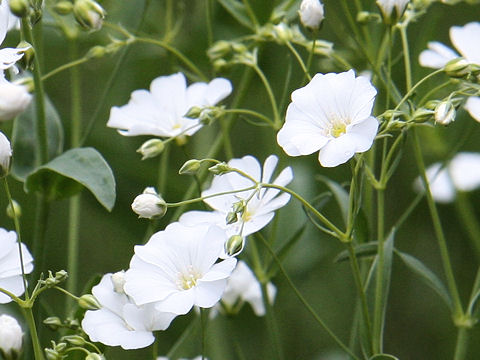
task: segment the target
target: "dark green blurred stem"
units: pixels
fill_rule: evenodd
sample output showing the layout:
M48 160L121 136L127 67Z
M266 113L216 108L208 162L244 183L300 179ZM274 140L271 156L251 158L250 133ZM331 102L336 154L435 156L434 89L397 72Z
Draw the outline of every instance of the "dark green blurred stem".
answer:
M247 0L242 0L243 3L247 13L250 19L256 27L259 25L258 21L253 10L250 5L249 1Z
M458 192L456 198L455 205L458 216L460 220L463 224L464 229L468 235L472 247L475 252L475 254L478 261L480 258L480 228L479 224L475 215L475 210L468 198L468 194L462 192Z
M206 360L206 348L207 348L206 344L207 328L208 316L208 312L205 308L200 308L200 312L201 332L201 352L202 360Z
M170 34L173 28L173 8L174 0L166 0L165 19L166 34Z
M251 66L255 71L260 78L266 90L271 103L274 120L274 127L276 130L280 129L282 123L280 118L279 111L275 96L268 80L261 69L257 66L259 65L253 64L255 65L251 65Z
M304 62L300 55L293 45L292 45L290 41L287 41L286 44L288 48L292 53L296 59L305 75L309 82L311 79L311 77L309 73L308 67Z
M30 307L25 307L27 308L23 308L24 314L24 316L27 322L30 331L30 335L32 340L34 352L35 360L44 360L44 357L42 347L39 341L39 339L34 318L32 308Z
M205 3L206 17L207 33L208 45L209 49L212 46L213 42L213 30L212 13L213 5L212 0L206 0Z
M66 285L69 292L73 293L77 293L78 273L79 242L80 216L81 205L80 200L80 195L75 195L69 199L68 241L68 249L67 262L69 278ZM80 145L81 125L81 92L80 73L78 67L72 67L70 70L71 108L71 148L76 148ZM78 56L78 44L76 39L69 40L69 54L71 59L76 59ZM66 302L66 315L75 302L71 297L67 297Z
M467 352L468 343L469 335L469 329L465 327L460 327L458 330L456 346L455 351L454 360L461 360L465 359Z
M456 283L451 264L446 239L442 227L439 215L431 193L430 186L427 179L424 162L418 137L416 133L416 129L412 127L411 131L413 140L413 147L416 161L426 192L425 192L429 209L433 224L435 233L439 248L443 267L446 277L449 292L454 304L454 311L453 315L454 321L462 319L464 314L462 305Z
M34 229L33 254L35 258L35 267L32 278L33 278L35 282L39 279L40 275L44 270L44 266L46 254L46 244L44 243L49 215L49 203L46 198L43 194L38 194L36 197L35 228Z
M168 359L178 358L177 353L180 348L194 332L196 329L197 323L196 321L192 321L185 329L166 355Z
M321 319L312 307L306 300L296 287L293 282L289 276L286 272L280 260L275 253L268 242L262 237L258 237L272 257L277 265L280 271L287 281L288 284L294 293L307 310L321 327L325 330L328 334L352 359L357 360L361 360L330 330L330 329Z
M406 88L409 92L412 87L412 75L410 57L410 53L408 44L407 29L407 24L399 26L401 37L403 50L404 60L405 72Z

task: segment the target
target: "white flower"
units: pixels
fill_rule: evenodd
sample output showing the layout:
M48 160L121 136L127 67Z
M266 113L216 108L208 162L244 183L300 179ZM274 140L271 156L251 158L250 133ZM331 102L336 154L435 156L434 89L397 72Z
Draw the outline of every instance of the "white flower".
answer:
M27 86L15 84L8 81L0 74L0 121L10 120L14 118L26 109L26 108L30 103L32 96L28 91Z
M122 273L114 274L105 274L102 278L99 284L92 288L92 293L101 305L101 309L92 311L92 310L87 311L82 322L82 328L88 335L92 341L99 342L109 346L120 346L124 349L136 349L148 346L154 342L155 338L151 331L161 330L165 330L176 316L175 314L157 311L154 307L149 305L140 307L136 306L126 294L118 286Z
M165 230L155 233L144 246L135 246L135 254L130 263L130 268L126 273L125 292L132 297L137 305L153 304L158 311L171 312L179 315L187 313L194 305L204 308L211 308L220 300L228 279L237 261L233 258L216 263L223 250L226 235L224 231L216 226L202 225L188 227L178 223L171 223Z
M152 219L155 218L159 218L165 215L167 208L166 204L162 197L157 193L153 187L146 187L142 194L138 195L134 200L131 206L132 210L142 218Z
M0 317L0 352L5 359L16 359L21 352L23 332L19 324L15 318L6 314L2 314Z
M13 231L8 231L0 227L0 288L7 290L16 296L21 296L24 292L24 283L23 283L19 249L17 241L17 234ZM23 258L24 270L26 274L32 272L33 268L33 258L25 245L22 242L21 249ZM3 293L0 293L0 305L12 301L10 297Z
M261 285L252 271L244 261L238 261L237 265L227 282L227 286L221 300L224 304L231 308L235 306L240 302L249 302L257 316L261 316L265 315L265 309L262 294ZM276 293L276 288L270 281L267 285L267 292L270 303L273 303Z
M303 25L310 28L317 29L320 25L324 18L324 9L322 3L318 0L303 0L300 6L299 15L300 15L300 19Z
M0 70L4 70L14 66L15 62L16 62L23 56L23 52L29 48L6 48L0 49ZM8 1L2 1L0 5L0 45L4 40L8 31L14 24L12 15L10 12Z
M162 137L174 137L180 135L193 135L202 125L198 119L192 119L185 116L191 107L213 106L230 94L232 90L231 81L221 78L217 78L208 83L198 82L187 87L185 77L181 72L168 76L161 76L151 82L150 91L144 90L137 90L132 93L129 103L121 107L112 107L110 114L110 118L106 126L119 129L119 133L126 136L145 135L154 135Z
M454 26L450 28L450 39L452 43L459 52L469 63L473 64L480 65L480 48L478 47L477 40L480 36L480 22L471 22L462 27ZM428 45L429 50L425 50L420 54L419 61L422 66L433 68L442 68L450 61L460 56L448 47L438 42L429 42Z
M409 1L410 0L376 0L377 4L380 8L385 17L389 18L392 14L393 10L396 9L397 16L399 17L403 12L407 5Z
M14 29L19 29L20 27L20 19L11 13L9 4L9 0L3 0L0 5L0 33L2 33L10 30L16 28Z
M0 178L1 178L7 175L9 171L12 154L12 151L10 142L6 136L0 131Z
M277 139L278 143L288 155L295 156L311 154L319 150L319 161L322 166L333 167L345 163L356 153L367 151L372 145L378 129L378 120L371 115L373 105L376 94L376 90L367 78L361 76L355 77L354 70L341 73L316 74L306 86L294 91L291 96L292 100L287 109L285 125L278 131Z
M203 223L212 223L226 229L229 235L241 234L247 236L258 231L264 227L274 218L275 211L288 203L291 195L284 193L280 194L279 190L264 188L259 191L253 190L239 192L218 196L214 196L204 200L214 211L191 211L183 214L180 219L181 223L188 225ZM239 159L233 159L228 162L228 166L241 170L259 182L270 183L279 158L272 154L264 161L263 170L257 159L249 155ZM210 187L202 192L202 197L213 195L222 192L245 189L254 185L252 181L235 172L231 172L223 175L215 176ZM232 206L242 200L246 202L243 212L238 221L230 225L226 225L226 217L232 210ZM285 186L293 179L293 173L291 168L287 167L271 182L276 185Z
M468 98L464 106L465 109L469 112L470 116L476 120L476 121L480 122L480 97L475 97L473 96Z
M427 178L429 182L432 195L435 201L442 203L447 203L452 202L455 198L457 191L468 192L480 187L480 154L476 153L462 152L454 156L447 166L443 167L441 163L435 163L428 167L426 171ZM421 179L417 178L414 183L414 187L418 192L424 189Z

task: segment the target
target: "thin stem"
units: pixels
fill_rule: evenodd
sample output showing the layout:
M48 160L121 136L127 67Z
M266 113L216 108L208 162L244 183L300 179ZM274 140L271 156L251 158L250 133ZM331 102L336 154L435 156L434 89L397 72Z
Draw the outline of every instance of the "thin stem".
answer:
M405 71L406 83L406 88L409 92L412 87L412 75L410 57L409 48L408 44L407 29L406 25L401 25L403 26L399 26L401 37L403 50L404 60Z
M212 9L213 3L212 5L212 0L206 0L205 3L207 31L208 46L209 48L212 46L213 42L213 34L212 15Z
M331 330L321 319L312 307L306 300L296 287L289 276L286 272L280 260L275 253L268 242L262 237L259 238L266 248L276 263L280 271L287 281L288 284L291 288L297 297L307 310L314 318L316 321L328 334L351 358L356 360L360 360Z
M468 345L469 331L469 329L465 327L461 327L458 329L456 345L455 349L454 360L462 360L466 358Z
M394 111L398 110L403 103L416 91L416 89L426 81L431 78L441 73L443 73L443 69L439 69L435 71L434 71L426 76L415 84L404 96L399 102L395 108Z
M435 203L432 196L430 186L426 174L425 167L419 142L418 136L415 128L412 128L413 146L418 168L426 190L425 192L434 228L435 233L440 251L443 268L446 276L447 284L449 291L454 303L454 319L462 318L464 313L452 268L449 256L446 239L443 231L440 219Z
M292 44L288 41L286 41L286 44L289 49L292 53L296 59L305 75L310 82L311 78L308 69L298 52Z
M46 74L42 76L42 81L44 81L63 71L68 69L73 68L86 62L90 60L89 58L83 57L78 59L62 65L52 70Z
M44 360L44 356L42 348L39 340L35 322L33 315L32 308L30 307L25 307L27 308L23 308L25 317L26 320L29 328L34 351L35 360Z
M208 313L206 309L202 308L200 308L200 312L201 332L201 352L202 360L206 359L206 339L207 329Z
M467 233L474 251L477 259L480 259L480 228L479 224L475 215L475 210L470 201L467 194L463 192L458 192L455 200L456 209L460 219L464 226L463 227Z
M167 359L173 359L181 345L191 336L195 329L197 323L196 321L192 321L183 332L174 344L170 349L166 355Z
M170 45L166 42L159 40L141 37L135 37L134 42L146 43L156 45L161 47L170 52L174 55L188 67L192 71L203 81L207 81L207 78L199 69L195 64L182 53L178 50Z
M245 109L226 109L224 113L231 114L250 115L258 118L264 121L273 127L275 125L274 124L269 118L264 115L253 110Z
M266 90L271 103L274 119L274 123L275 129L279 129L281 126L281 121L277 104L273 91L268 80L265 76L261 69L257 66L259 65L254 64L252 67L258 75L263 83Z
M248 15L250 19L256 27L259 25L259 24L254 12L253 11L248 0L242 0Z
M258 187L255 185L250 187L239 189L222 192L217 193L200 197L190 199L182 201L175 203L167 203L166 205L169 207L182 207L186 205L202 201L209 198L225 195L229 194L233 194L245 191L248 191L256 189Z
M316 42L318 34L318 29L314 29L313 32L313 37L312 46L310 50L307 62L307 72L309 73L310 71L314 55L315 48L316 46Z
M165 18L165 22L166 32L168 34L172 31L173 25L173 7L174 1L172 0L166 0Z

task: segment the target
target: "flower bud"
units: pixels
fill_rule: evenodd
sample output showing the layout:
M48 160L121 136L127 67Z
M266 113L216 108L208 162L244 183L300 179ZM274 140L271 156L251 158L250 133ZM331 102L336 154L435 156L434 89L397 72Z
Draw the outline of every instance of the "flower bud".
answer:
M63 324L59 317L49 317L43 320L43 324L44 324L52 330L54 331L63 326Z
M239 254L243 249L245 241L244 237L240 235L233 235L226 241L225 246L225 251L227 255L231 256L235 256Z
M103 57L107 53L107 49L103 46L98 45L93 47L87 52L86 57L86 58L91 59L95 58L99 58Z
M10 82L5 79L0 77L0 121L10 120L14 118L26 109L30 102L32 98L28 91L27 87L23 85L18 85Z
M232 48L230 42L222 40L214 43L213 46L208 49L207 54L212 60L221 58L229 54Z
M318 29L320 25L324 18L324 10L323 6L319 0L303 0L300 6L299 14L301 22L306 27L314 29Z
M68 278L68 273L64 270L60 270L55 273L55 281L58 283L60 283L64 281Z
M70 14L73 10L73 4L69 1L60 1L55 4L53 8L56 13L60 15L66 15Z
M9 0L9 5L11 13L12 13L16 16L21 18L27 15L29 9L29 5L27 0Z
M45 352L47 360L61 360L64 358L60 353L53 349L47 348L46 347Z
M25 69L27 69L31 67L34 61L35 53L35 51L31 44L23 40L15 47L18 49L22 51L23 52L23 56L20 61L22 65Z
M115 292L120 294L124 294L125 277L124 278L125 273L126 272L122 270L111 275L111 279L114 289Z
M196 174L200 167L202 162L199 160L195 159L191 159L191 160L186 161L182 166L179 171L179 174L184 175L192 175Z
M142 160L155 157L161 154L164 150L165 146L163 141L159 139L151 139L143 143L141 147L137 149L137 152L141 154L142 156Z
M86 294L81 296L78 300L78 304L82 309L91 310L97 310L101 308L101 306L93 295L89 294Z
M416 110L415 111L412 116L412 120L417 123L422 123L427 121L431 119L434 114L434 111L426 108L420 108Z
M9 360L18 359L21 351L22 345L22 341L23 333L21 328L19 324L15 318L8 315L4 314L0 316L0 352L5 360Z
M139 215L139 218L145 218L149 219L160 218L164 216L167 210L167 206L166 203L160 195L159 196L153 187L147 187L142 194L137 196L134 200L131 206L134 212Z
M237 213L232 211L233 212L228 212L226 218L226 224L229 225L234 223L238 221L238 218Z
M92 0L76 0L73 6L73 11L75 18L80 25L85 29L90 30L99 30L102 26L105 15L104 9L96 2Z
M77 346L81 346L85 344L86 342L84 338L78 335L68 335L62 337L62 340L66 341L73 345Z
M208 169L211 172L216 175L222 175L233 171L230 167L229 165L224 162L223 162L213 166Z
M471 65L466 59L462 58L457 58L452 60L451 60L445 65L444 70L447 75L451 77L458 78L462 78L470 74L471 70Z
M6 209L6 213L8 217L12 219L21 217L21 207L18 202L12 199L13 207L13 209L10 203L8 205Z
M86 356L85 360L106 360L105 356L102 354L94 353L90 353Z
M203 110L203 108L202 107L195 106L191 107L185 115L185 117L195 119L199 118Z
M451 101L442 101L436 106L434 114L435 118L435 122L442 125L447 125L454 121L455 120L456 112L455 108L452 103Z
M410 0L377 0L376 2L382 13L382 15L386 24L390 24L395 23L399 19L400 19L404 12L407 5Z
M0 178L4 177L9 173L11 161L12 153L12 151L10 143L7 137L1 132L0 133Z

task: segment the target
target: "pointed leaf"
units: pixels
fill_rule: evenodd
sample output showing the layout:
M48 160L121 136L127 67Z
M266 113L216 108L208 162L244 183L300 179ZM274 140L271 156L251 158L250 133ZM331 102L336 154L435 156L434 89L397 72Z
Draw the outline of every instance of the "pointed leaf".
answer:
M13 153L13 161L11 173L17 180L24 182L29 173L33 171L37 165L38 152L36 146L36 108L35 99L32 99L31 103L23 113L18 116L14 123L12 139ZM63 127L59 116L55 108L49 99L45 97L45 107L47 127L48 152L49 158L53 158L60 154L63 150L64 136Z
M378 242L377 241L373 241L371 242L365 243L354 247L354 251L357 258L362 258L374 256L376 255L378 246ZM349 260L349 254L347 250L345 250L341 252L335 257L334 262L342 262L348 260Z
M411 255L398 251L395 252L408 268L416 274L419 275L423 282L435 291L442 299L453 312L453 303L451 298L449 294L444 285L438 277L419 260Z
M339 184L323 176L317 176L317 179L325 183L334 196L338 204L342 214L343 220L346 225L348 220L349 202L349 195L347 191Z
M83 186L87 188L106 209L110 211L113 207L116 197L114 176L108 164L97 150L90 148L77 148L68 151L54 159L48 163L38 168L26 178L25 187L26 192L36 191L44 193L49 200L53 200L71 196L79 192Z
M237 0L217 0L225 9L228 12L241 24L249 29L254 30L255 28L254 24L251 21L249 17L246 9L243 3Z

